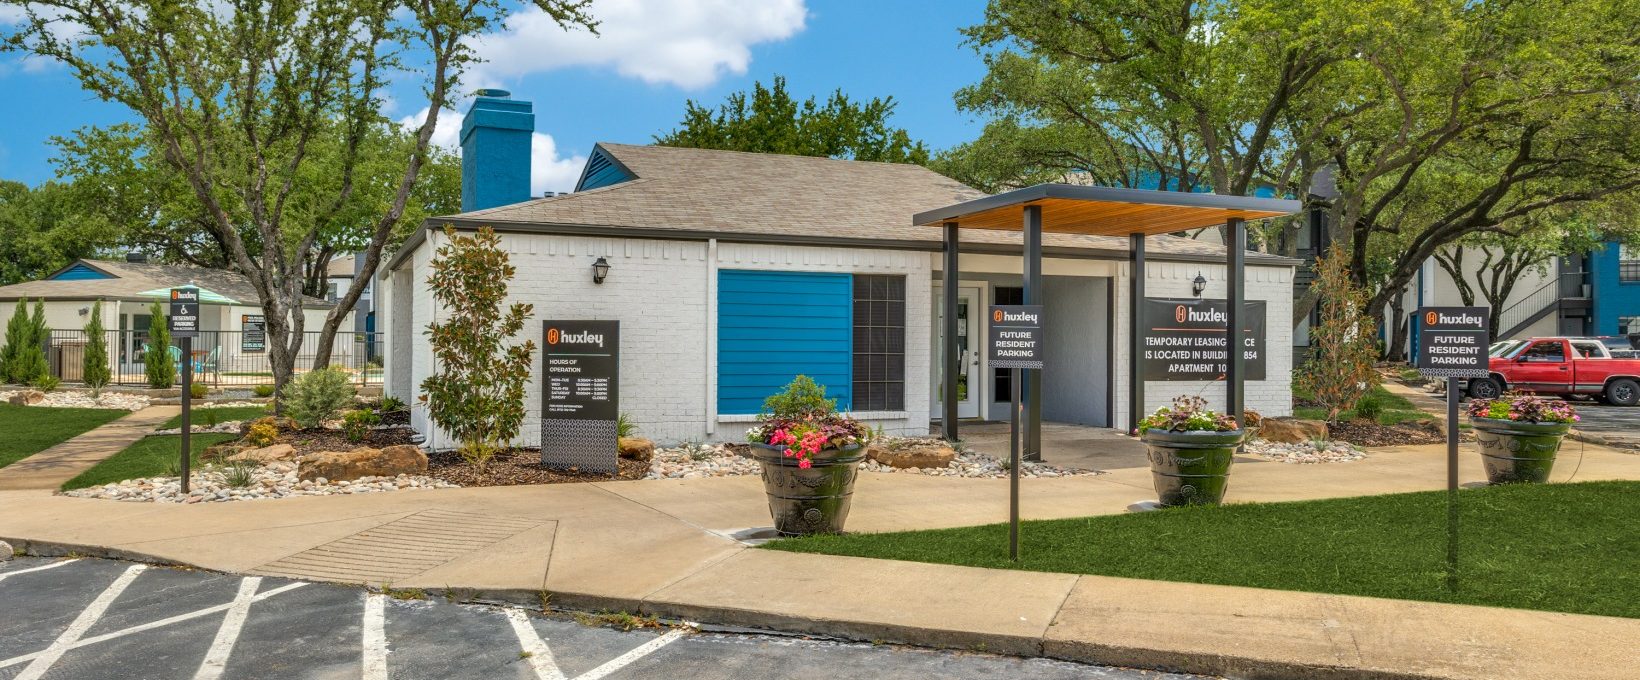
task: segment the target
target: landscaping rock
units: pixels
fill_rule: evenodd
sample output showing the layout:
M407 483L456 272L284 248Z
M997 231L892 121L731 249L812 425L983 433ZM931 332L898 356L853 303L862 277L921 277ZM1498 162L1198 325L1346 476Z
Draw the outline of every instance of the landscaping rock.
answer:
M875 445L868 448L866 456L870 460L886 466L901 469L944 468L956 459L956 452L948 446L936 443L903 445L894 447Z
M289 460L296 457L295 448L289 444L275 444L270 446L243 450L227 457L228 461L236 462L247 461L259 464L266 464L274 461Z
M345 452L322 451L299 458L297 479L322 483L326 480L330 482L350 481L365 477L392 476L421 473L427 470L427 457L418 447L411 445L398 445L379 449L365 447Z
M618 449L620 457L642 462L647 462L652 460L654 453L654 443L648 439L637 437L619 437L618 442Z
M276 461L252 470L250 483L244 486L233 486L228 483L225 468L209 467L192 473L189 494L182 494L178 477L162 477L126 480L121 482L63 492L65 496L135 502L162 502L191 504L280 498L296 496L354 495L378 492L446 488L458 488L455 484L439 479L416 475L399 475L395 477L367 477L356 480L331 483L299 480L297 476L298 463L291 461Z
M1258 434L1260 438L1273 442L1295 444L1328 439L1327 424L1322 421L1291 418L1265 418L1260 425Z
M38 390L24 390L14 393L8 398L8 402L13 405L22 406L27 406L39 404L45 401L46 397L44 393Z
M8 561L13 559L15 552L13 548L10 544L0 540L0 562Z

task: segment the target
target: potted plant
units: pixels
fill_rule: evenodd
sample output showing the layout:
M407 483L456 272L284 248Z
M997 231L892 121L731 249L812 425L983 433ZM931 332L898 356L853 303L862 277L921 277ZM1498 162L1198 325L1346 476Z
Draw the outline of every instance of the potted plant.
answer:
M836 410L835 400L824 398L824 389L807 376L799 375L781 392L766 399L759 425L748 430L748 440L753 446L753 456L762 466L762 478L776 530L783 536L841 532L849 510L858 464L863 460L872 432L867 426Z
M1522 482L1531 483L1546 482L1563 438L1573 423L1580 420L1571 404L1563 401L1550 401L1535 396L1510 394L1494 399L1475 399L1469 402L1468 412L1482 460L1491 484Z
M1206 409L1206 400L1198 396L1179 396L1170 407L1163 407L1139 422L1140 438L1146 445L1155 487L1161 506L1171 506L1220 503L1225 493L1232 458L1247 436L1231 416Z

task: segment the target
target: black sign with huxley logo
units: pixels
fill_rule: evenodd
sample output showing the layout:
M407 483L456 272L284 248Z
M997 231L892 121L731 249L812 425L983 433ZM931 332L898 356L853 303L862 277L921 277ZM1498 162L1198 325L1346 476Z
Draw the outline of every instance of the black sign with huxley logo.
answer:
M192 287L170 289L170 305L169 314L167 318L168 330L173 337L191 337L197 334L199 315L199 289Z
M1043 342L1042 305L995 305L991 308L991 316L988 334L988 361L992 368L1043 369Z
M619 321L578 321L548 320L544 322L541 459L544 466L555 468L575 468L586 472L613 473L617 466L617 422L619 415Z
M1190 381L1217 380L1224 377L1228 367L1225 349L1227 321L1227 301L1210 299L1178 299L1146 298L1144 302L1142 370L1147 381ZM1243 362L1246 380L1265 380L1266 308L1264 301L1245 301L1241 320L1243 329Z
M1485 307L1425 307L1418 310L1415 320L1418 348L1416 365L1421 374L1433 377L1486 377L1488 373L1488 322L1489 310Z

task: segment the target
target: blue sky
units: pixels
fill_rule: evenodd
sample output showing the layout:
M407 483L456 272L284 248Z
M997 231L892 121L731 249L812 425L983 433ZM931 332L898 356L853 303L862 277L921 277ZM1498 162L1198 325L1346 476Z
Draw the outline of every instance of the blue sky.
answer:
M952 92L981 78L984 66L957 31L982 19L983 0L598 0L592 12L604 21L601 38L565 34L527 13L480 46L490 61L472 76L470 87L496 85L536 104L535 190L567 190L595 141L644 143L679 120L687 98L715 105L727 94L783 74L795 96L824 95L839 87L855 98L893 95L899 104L894 121L938 149L974 138L983 124L954 109ZM121 106L96 101L61 66L21 63L10 57L0 65L0 151L0 177L35 184L53 177L48 139L87 125L105 125L129 118ZM390 116L406 119L425 109L415 88L395 88ZM452 144L458 116L442 119L439 141Z

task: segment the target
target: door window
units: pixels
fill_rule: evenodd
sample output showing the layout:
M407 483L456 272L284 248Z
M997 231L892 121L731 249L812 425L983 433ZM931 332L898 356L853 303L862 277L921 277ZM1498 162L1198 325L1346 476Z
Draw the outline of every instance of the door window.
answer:
M1522 360L1535 362L1564 362L1566 357L1563 343L1559 341L1544 341L1535 343L1519 356Z

